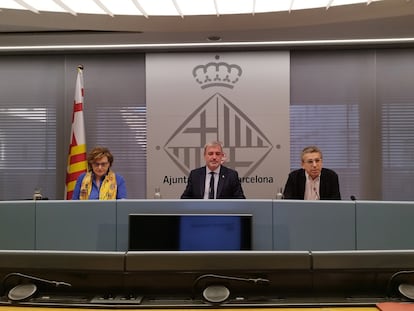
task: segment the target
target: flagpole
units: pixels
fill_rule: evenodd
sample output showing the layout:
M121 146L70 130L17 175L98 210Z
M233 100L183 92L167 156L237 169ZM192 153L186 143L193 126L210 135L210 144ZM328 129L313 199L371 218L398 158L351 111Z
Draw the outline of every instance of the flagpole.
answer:
M65 195L65 199L68 200L72 199L73 190L74 190L77 178L83 173L87 171L87 165L86 144L84 120L83 108L84 104L84 94L83 73L84 65L77 65L77 73L72 118L72 123L68 156L66 174Z

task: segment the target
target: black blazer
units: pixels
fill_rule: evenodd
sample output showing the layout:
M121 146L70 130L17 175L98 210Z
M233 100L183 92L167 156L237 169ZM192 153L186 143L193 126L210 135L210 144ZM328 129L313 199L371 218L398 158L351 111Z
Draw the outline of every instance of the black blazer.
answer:
M321 200L341 200L338 175L332 170L326 168L322 168L320 179L320 191L319 195ZM294 199L303 200L305 191L306 181L305 169L299 169L294 171L289 174L288 179L285 186L283 195L285 199Z
M231 169L221 165L220 170L216 196L217 199L245 199L245 195L244 195L238 175L237 171ZM181 196L181 199L203 199L204 195L206 175L206 167L204 166L199 168L198 168L191 171L188 180L186 188Z

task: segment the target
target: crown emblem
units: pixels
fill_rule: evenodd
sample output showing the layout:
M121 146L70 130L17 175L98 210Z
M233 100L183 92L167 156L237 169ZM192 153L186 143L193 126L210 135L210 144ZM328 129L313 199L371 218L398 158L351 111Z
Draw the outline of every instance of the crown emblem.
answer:
M235 64L229 64L225 62L210 62L204 65L198 65L194 67L192 72L193 76L202 89L213 87L226 87L232 89L239 80L242 74L242 70L241 67ZM218 60L219 56L214 57Z

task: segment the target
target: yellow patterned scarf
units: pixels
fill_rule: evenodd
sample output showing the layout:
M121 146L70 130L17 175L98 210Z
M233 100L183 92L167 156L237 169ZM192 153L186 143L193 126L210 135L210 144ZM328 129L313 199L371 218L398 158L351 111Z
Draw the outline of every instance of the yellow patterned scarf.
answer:
M111 200L116 199L117 189L116 175L113 171L109 170L109 171L105 178L102 182L100 189L99 196L99 200ZM92 187L92 172L87 172L82 181L80 192L80 200L88 200L89 198Z

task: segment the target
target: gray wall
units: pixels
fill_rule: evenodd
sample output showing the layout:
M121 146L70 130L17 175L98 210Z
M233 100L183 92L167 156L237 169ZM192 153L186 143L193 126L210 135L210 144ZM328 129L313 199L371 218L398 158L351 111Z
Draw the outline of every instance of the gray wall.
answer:
M0 200L20 200L30 198L35 188L41 188L43 194L51 199L63 199L65 175L77 65L84 64L85 92L85 114L88 150L98 144L109 146L115 155L114 169L126 178L129 199L144 199L146 191L146 109L151 103L146 103L145 54L133 51L126 53L117 52L101 54L95 51L70 54L50 54L0 55L0 150ZM412 158L414 151L414 123L412 119L414 112L414 61L412 48L397 49L378 49L290 51L291 65L290 79L291 169L300 166L300 151L306 144L319 144L324 152L324 165L338 171L342 196L346 200L352 195L363 200L413 201L414 197L412 186L414 182L414 169Z

